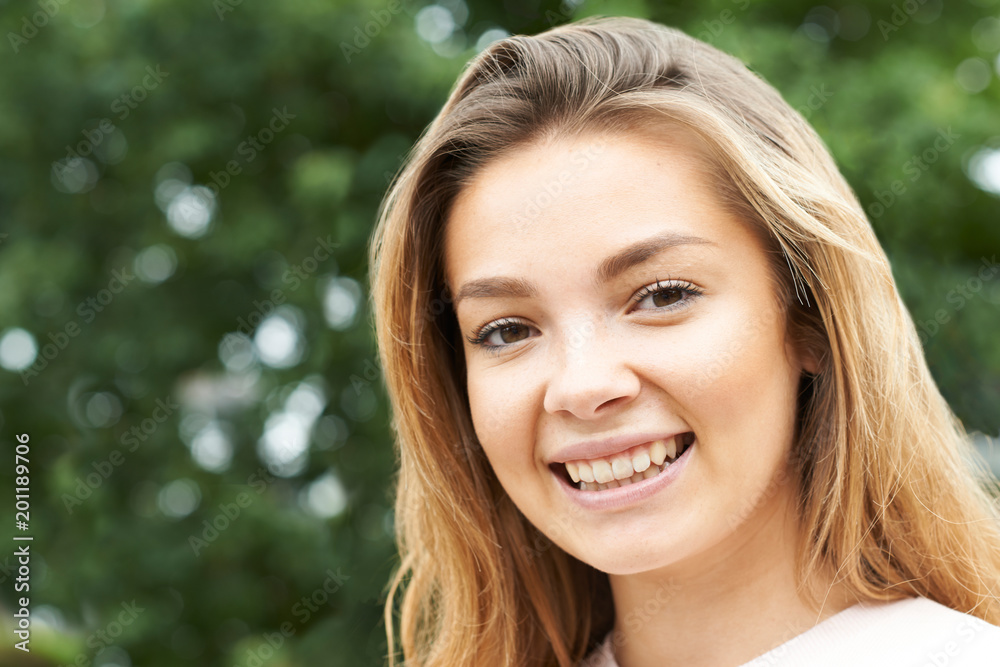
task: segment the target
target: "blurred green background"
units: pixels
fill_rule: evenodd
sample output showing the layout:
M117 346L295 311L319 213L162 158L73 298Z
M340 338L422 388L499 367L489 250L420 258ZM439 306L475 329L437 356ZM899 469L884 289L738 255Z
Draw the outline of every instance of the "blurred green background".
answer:
M677 3L443 0L439 3L211 0L39 0L0 3L0 452L0 587L1 665L208 666L381 665L386 653L382 615L385 583L395 562L389 482L394 470L386 401L368 318L365 250L381 196L409 147L442 105L463 64L492 40L594 14L643 16L679 27L742 58L802 111L825 139L869 213L923 337L931 367L946 397L1000 471L995 442L1000 426L1000 271L990 268L1000 252L1000 3L996 0L834 3L740 0ZM14 650L16 534L31 534L31 654ZM15 435L30 436L30 530L14 529Z

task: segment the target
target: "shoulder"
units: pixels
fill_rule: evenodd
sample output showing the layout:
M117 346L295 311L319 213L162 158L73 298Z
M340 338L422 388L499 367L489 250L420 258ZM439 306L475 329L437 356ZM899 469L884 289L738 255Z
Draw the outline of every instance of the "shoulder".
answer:
M857 667L895 665L901 667L977 667L1000 664L1000 628L971 615L963 613L926 598L917 597L885 602L866 602L857 604L825 620L811 629L740 667L841 667L848 664ZM609 632L601 643L577 667L619 667L611 649L612 632Z
M960 612L926 598L917 597L887 602L866 602L857 604L827 619L808 631L748 663L743 667L754 667L807 664L818 667L848 664L856 666L893 664L903 666L946 665L950 667L977 666L1000 663L1000 628L971 615Z

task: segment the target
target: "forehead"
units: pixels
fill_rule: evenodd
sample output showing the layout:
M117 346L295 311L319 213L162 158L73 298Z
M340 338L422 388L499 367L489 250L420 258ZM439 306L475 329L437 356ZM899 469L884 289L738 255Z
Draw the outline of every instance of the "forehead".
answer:
M483 167L454 200L445 227L445 265L449 286L480 272L502 273L513 267L526 269L541 262L567 263L607 253L638 240L666 232L712 238L716 243L737 234L745 243L747 230L724 206L703 145L692 133L645 131L614 135L599 133L553 138L519 147Z
M650 178L643 178L644 170L654 165L673 172L673 177L686 176L686 185L711 180L709 161L704 143L692 132L673 127L658 130L648 127L641 127L630 131L613 133L593 131L571 136L557 135L512 147L480 169L456 197L454 208L476 205L503 211L513 205L525 222L559 211L559 204L566 205L581 197L588 198L610 191L626 194L653 185Z

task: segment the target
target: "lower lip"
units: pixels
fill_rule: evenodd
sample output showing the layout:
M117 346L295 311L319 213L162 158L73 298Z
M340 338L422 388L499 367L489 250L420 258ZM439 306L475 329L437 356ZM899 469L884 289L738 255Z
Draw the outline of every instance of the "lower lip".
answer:
M698 442L694 440L674 463L670 464L665 470L654 477L622 487L595 491L583 490L571 485L561 476L553 473L569 498L583 509L601 511L619 509L633 505L653 495L670 484L681 474Z

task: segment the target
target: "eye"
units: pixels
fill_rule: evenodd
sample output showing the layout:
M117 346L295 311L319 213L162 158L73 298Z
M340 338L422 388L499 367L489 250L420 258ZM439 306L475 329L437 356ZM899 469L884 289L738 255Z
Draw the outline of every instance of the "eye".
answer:
M658 280L654 284L644 287L637 292L632 300L637 304L649 300L652 304L652 308L636 308L640 310L661 311L673 311L687 306L692 300L703 293L690 282L673 280L662 281ZM531 326L512 318L502 318L485 325L466 338L470 344L481 348L489 354L497 354L504 349L530 337Z
M691 282L670 280L664 281L657 280L654 284L641 288L633 300L638 304L648 300L653 304L653 308L640 308L640 310L671 310L685 306L696 297L702 294Z
M484 326L467 339L471 344L479 346L492 353L498 350L528 337L528 325L509 318L504 318Z

